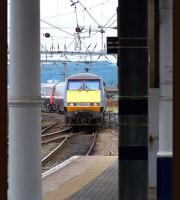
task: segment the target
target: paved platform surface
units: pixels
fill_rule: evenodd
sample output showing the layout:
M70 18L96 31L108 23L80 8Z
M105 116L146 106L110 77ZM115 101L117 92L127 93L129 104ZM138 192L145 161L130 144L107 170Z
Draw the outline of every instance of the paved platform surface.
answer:
M112 187L113 195L115 190L117 194L118 185L116 181L114 181L118 179L117 172L117 156L83 156L85 157L80 156L69 164L53 173L48 175L44 177L42 181L43 185L43 200L60 200L77 198L75 194L81 195L81 192L85 192L85 187L93 187L89 184L94 182L96 185L96 192L98 191L98 187L103 188L103 183L104 185L103 178L105 182L111 177L112 183L105 187ZM110 171L114 169L111 175L107 179L106 176L109 172L108 167ZM81 198L81 199L85 200L89 199L85 193L82 194L86 196ZM113 179L112 175L116 176ZM103 197L98 199L104 199ZM110 184L110 179L109 182Z
M73 195L73 196L68 199L71 200L105 200L118 200L118 160L114 161L110 167L108 168L99 176L93 181L83 188L78 192Z
M70 162L65 166L55 170L47 175L44 175L42 180L43 186L43 200L104 200L118 200L118 160L117 156L76 156L71 159L72 162ZM156 188L149 188L149 196L148 200L156 200Z

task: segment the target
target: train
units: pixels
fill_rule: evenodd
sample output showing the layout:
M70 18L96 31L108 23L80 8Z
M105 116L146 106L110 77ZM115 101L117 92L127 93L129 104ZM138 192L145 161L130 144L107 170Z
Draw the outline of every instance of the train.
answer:
M66 79L65 84L64 107L65 123L77 127L75 126L96 125L102 125L103 127L104 121L104 116L106 108L106 103L105 84L104 80L99 76L88 72L84 73L78 73L71 76Z
M64 113L64 91L65 83L63 82L59 82L55 83L53 82L48 82L50 83L45 83L41 84L41 98L43 102L42 106L42 110L45 110L47 112L51 112Z

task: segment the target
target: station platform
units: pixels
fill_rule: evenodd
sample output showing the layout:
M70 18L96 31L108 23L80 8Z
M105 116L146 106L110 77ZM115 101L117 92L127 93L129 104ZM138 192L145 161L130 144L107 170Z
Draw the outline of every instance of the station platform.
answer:
M118 200L118 156L74 156L63 163L52 169L42 174L42 178L43 200L102 200Z

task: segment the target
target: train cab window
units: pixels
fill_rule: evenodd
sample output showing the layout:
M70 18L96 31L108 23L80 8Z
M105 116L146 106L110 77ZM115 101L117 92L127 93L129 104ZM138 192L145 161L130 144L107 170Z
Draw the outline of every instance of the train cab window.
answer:
M72 80L74 81L69 81L68 84L68 90L82 90L83 88L83 82L81 81L76 81Z
M91 81L85 81L84 86L85 90L99 90L100 87L99 80L93 80Z

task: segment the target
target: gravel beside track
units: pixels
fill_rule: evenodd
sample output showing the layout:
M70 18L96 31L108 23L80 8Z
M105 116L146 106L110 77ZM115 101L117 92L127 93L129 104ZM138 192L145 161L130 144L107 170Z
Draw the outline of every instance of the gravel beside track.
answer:
M107 129L103 129L98 132L96 141L94 150L93 151L93 155L97 155L112 156L117 156L118 154L118 132L117 128L109 128Z
M51 142L53 143L49 143L42 146L41 151L41 158L44 158L46 156L54 149L60 144L56 142Z
M51 113L41 112L42 116L41 125L42 129L43 129L51 124L55 122L62 123L63 125L64 121L64 116L63 114L55 113Z

